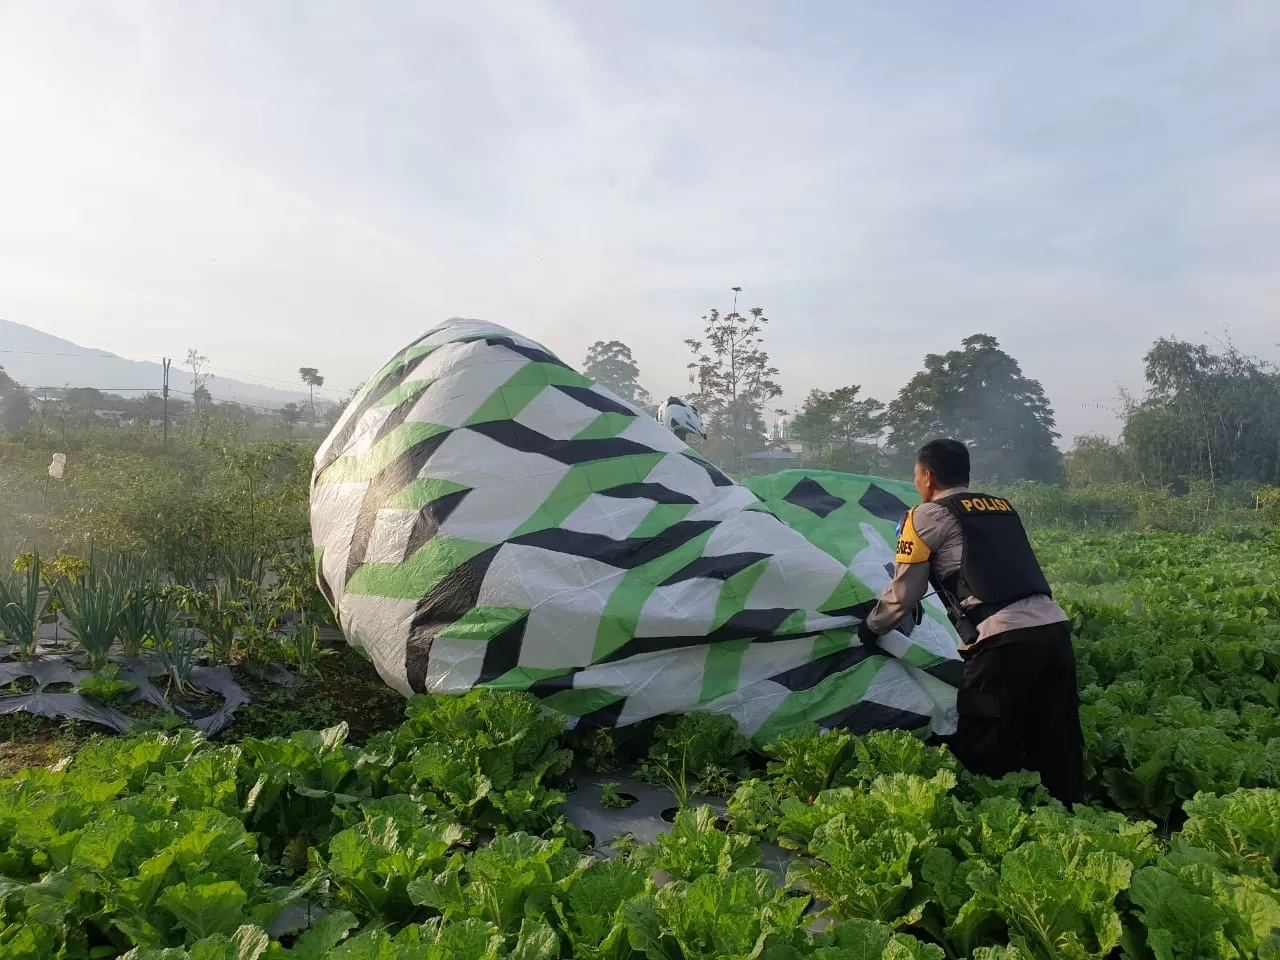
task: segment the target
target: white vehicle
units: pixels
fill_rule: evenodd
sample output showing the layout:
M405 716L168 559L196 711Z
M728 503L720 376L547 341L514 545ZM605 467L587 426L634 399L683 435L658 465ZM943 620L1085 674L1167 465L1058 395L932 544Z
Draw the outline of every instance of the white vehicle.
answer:
M660 405L657 416L658 421L674 433L682 441L687 440L692 434L706 440L705 428L698 409L683 398L670 397Z

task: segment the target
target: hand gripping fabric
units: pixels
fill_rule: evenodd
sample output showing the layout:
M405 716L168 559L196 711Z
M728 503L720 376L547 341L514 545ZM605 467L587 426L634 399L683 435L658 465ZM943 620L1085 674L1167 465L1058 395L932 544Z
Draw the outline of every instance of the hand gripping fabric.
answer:
M909 637L890 632L876 654L857 642L856 626L890 575L893 527L914 498L908 485L837 474L789 472L738 485L646 414L574 371L541 346L493 323L456 319L424 335L389 361L358 393L317 453L310 497L318 581L351 644L366 650L384 681L401 692L461 693L478 686L531 692L582 728L630 724L653 716L699 710L727 713L758 743L800 726L954 730L956 640L933 610Z

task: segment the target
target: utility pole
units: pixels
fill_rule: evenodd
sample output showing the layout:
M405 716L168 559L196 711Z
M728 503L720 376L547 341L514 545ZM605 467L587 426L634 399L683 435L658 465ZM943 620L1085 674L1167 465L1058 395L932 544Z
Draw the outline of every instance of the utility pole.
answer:
M169 377L171 360L167 357L163 359L163 385L162 389L163 407L163 435L164 449L168 452L169 424L168 409L169 387Z

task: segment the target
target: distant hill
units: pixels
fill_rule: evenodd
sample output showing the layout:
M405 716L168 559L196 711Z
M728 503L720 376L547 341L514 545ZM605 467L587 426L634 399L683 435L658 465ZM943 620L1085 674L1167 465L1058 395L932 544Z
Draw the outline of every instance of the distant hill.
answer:
M100 350L85 347L21 324L0 319L0 364L11 378L29 388L90 387L107 392L129 391L128 396L142 396L141 388L150 388L159 394L163 380L163 371L160 363L131 361ZM206 387L215 400L236 402L253 406L276 408L306 399L306 392L274 388L223 377L215 372ZM176 357L170 372L170 389L180 394L191 394L193 387L190 372L178 368Z

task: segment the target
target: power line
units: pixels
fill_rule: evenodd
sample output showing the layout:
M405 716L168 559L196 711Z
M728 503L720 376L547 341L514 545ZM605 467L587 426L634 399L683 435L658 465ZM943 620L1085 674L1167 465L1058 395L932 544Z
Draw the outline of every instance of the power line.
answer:
M209 365L208 369L230 374L239 377L255 377L260 380L263 381L291 386L297 386L294 381L289 381L277 378L273 378L260 375L247 373L216 367ZM328 392L339 396L343 396L343 392L334 388L316 387L317 392ZM300 393L303 391L295 391Z
M34 395L43 391L53 391L64 393L74 390L92 390L107 395L119 395L123 393L141 393L151 395L158 399L164 399L164 387L112 388L104 388L62 385L49 385L24 388L28 394ZM266 414L277 414L281 408L247 403L232 399L221 400L213 397L216 406L234 406ZM170 395L195 400L193 392L183 391L170 387L168 391ZM43 402L47 402L47 398L38 398Z
M257 405L234 400L217 400L215 397L213 403L220 406L234 406L243 408L266 414L278 414L282 408ZM170 388L171 395L179 395L194 401L195 397L193 393Z
M157 387L121 388L106 388L83 386L73 386L65 385L52 385L29 387L24 388L27 392L50 391L92 390L105 394L117 394L131 392L157 392Z

